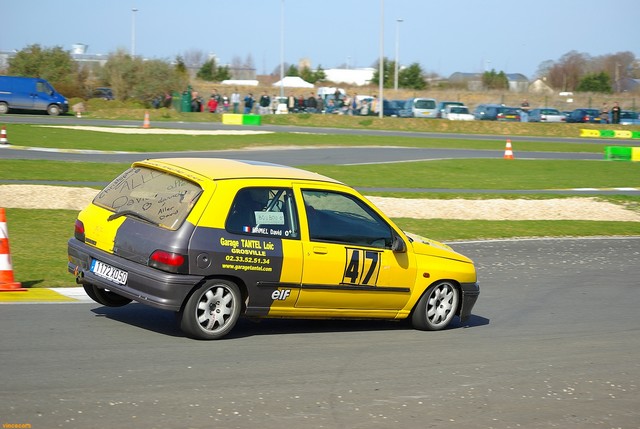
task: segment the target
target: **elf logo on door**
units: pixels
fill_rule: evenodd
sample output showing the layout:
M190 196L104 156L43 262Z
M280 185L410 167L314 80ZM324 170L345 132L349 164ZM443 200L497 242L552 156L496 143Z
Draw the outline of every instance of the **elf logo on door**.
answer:
M271 296L273 300L286 300L286 298L290 296L292 290L288 289L283 289L285 290L277 290L273 291Z

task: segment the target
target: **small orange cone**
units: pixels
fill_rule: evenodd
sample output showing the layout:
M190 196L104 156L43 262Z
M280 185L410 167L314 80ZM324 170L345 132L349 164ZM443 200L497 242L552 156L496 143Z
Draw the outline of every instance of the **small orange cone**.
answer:
M7 135L6 128L7 127L3 126L0 132L0 144L4 145L8 145Z
M143 126L143 128L147 129L150 128L150 123L149 112L147 111L145 111Z
M9 248L8 235L6 224L5 208L0 208L0 292L9 291L26 291L27 289L21 287L21 283L14 281L13 273Z
M514 159L513 151L512 149L511 140L509 139L507 139L506 144L504 155L504 159Z

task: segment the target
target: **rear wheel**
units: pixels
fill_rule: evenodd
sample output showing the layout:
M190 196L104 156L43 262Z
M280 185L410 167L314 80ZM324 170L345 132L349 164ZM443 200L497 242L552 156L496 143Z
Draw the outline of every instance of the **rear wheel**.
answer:
M86 283L83 287L88 296L96 302L105 306L112 307L118 307L123 306L129 304L132 300L124 297L108 290L102 289L97 287L93 285L86 285Z
M4 114L8 113L9 109L8 104L5 102L0 102L0 114Z
M444 281L430 286L425 292L418 302L414 310L412 317L412 323L415 329L434 331L444 329L451 321L455 315L459 305L460 297L459 289L452 282Z
M242 307L240 290L236 284L229 281L216 279L208 281L198 288L190 297L179 315L181 329L189 336L196 339L212 340L221 338L230 332L238 320Z

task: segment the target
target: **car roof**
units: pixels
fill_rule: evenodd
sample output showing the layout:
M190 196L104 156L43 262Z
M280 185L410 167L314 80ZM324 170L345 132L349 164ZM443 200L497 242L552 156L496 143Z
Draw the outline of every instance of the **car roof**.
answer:
M186 177L200 176L212 180L245 179L256 179L260 178L279 179L309 180L336 183L342 183L334 179L312 172L292 167L266 162L246 160L237 160L218 158L185 158L148 159L143 161L135 162L133 166L145 166L175 172Z

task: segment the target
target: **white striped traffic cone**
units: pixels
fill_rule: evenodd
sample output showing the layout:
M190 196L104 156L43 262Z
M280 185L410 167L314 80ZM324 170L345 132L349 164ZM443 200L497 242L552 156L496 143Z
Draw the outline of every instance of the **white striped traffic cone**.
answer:
M6 128L7 127L3 126L0 132L0 145L5 145L9 144L7 139L7 135Z
M9 291L26 291L27 289L21 287L21 283L14 281L13 271L11 261L5 212L5 208L0 208L0 292Z
M514 159L513 151L512 149L511 140L509 139L507 139L506 144L504 156L504 159Z

